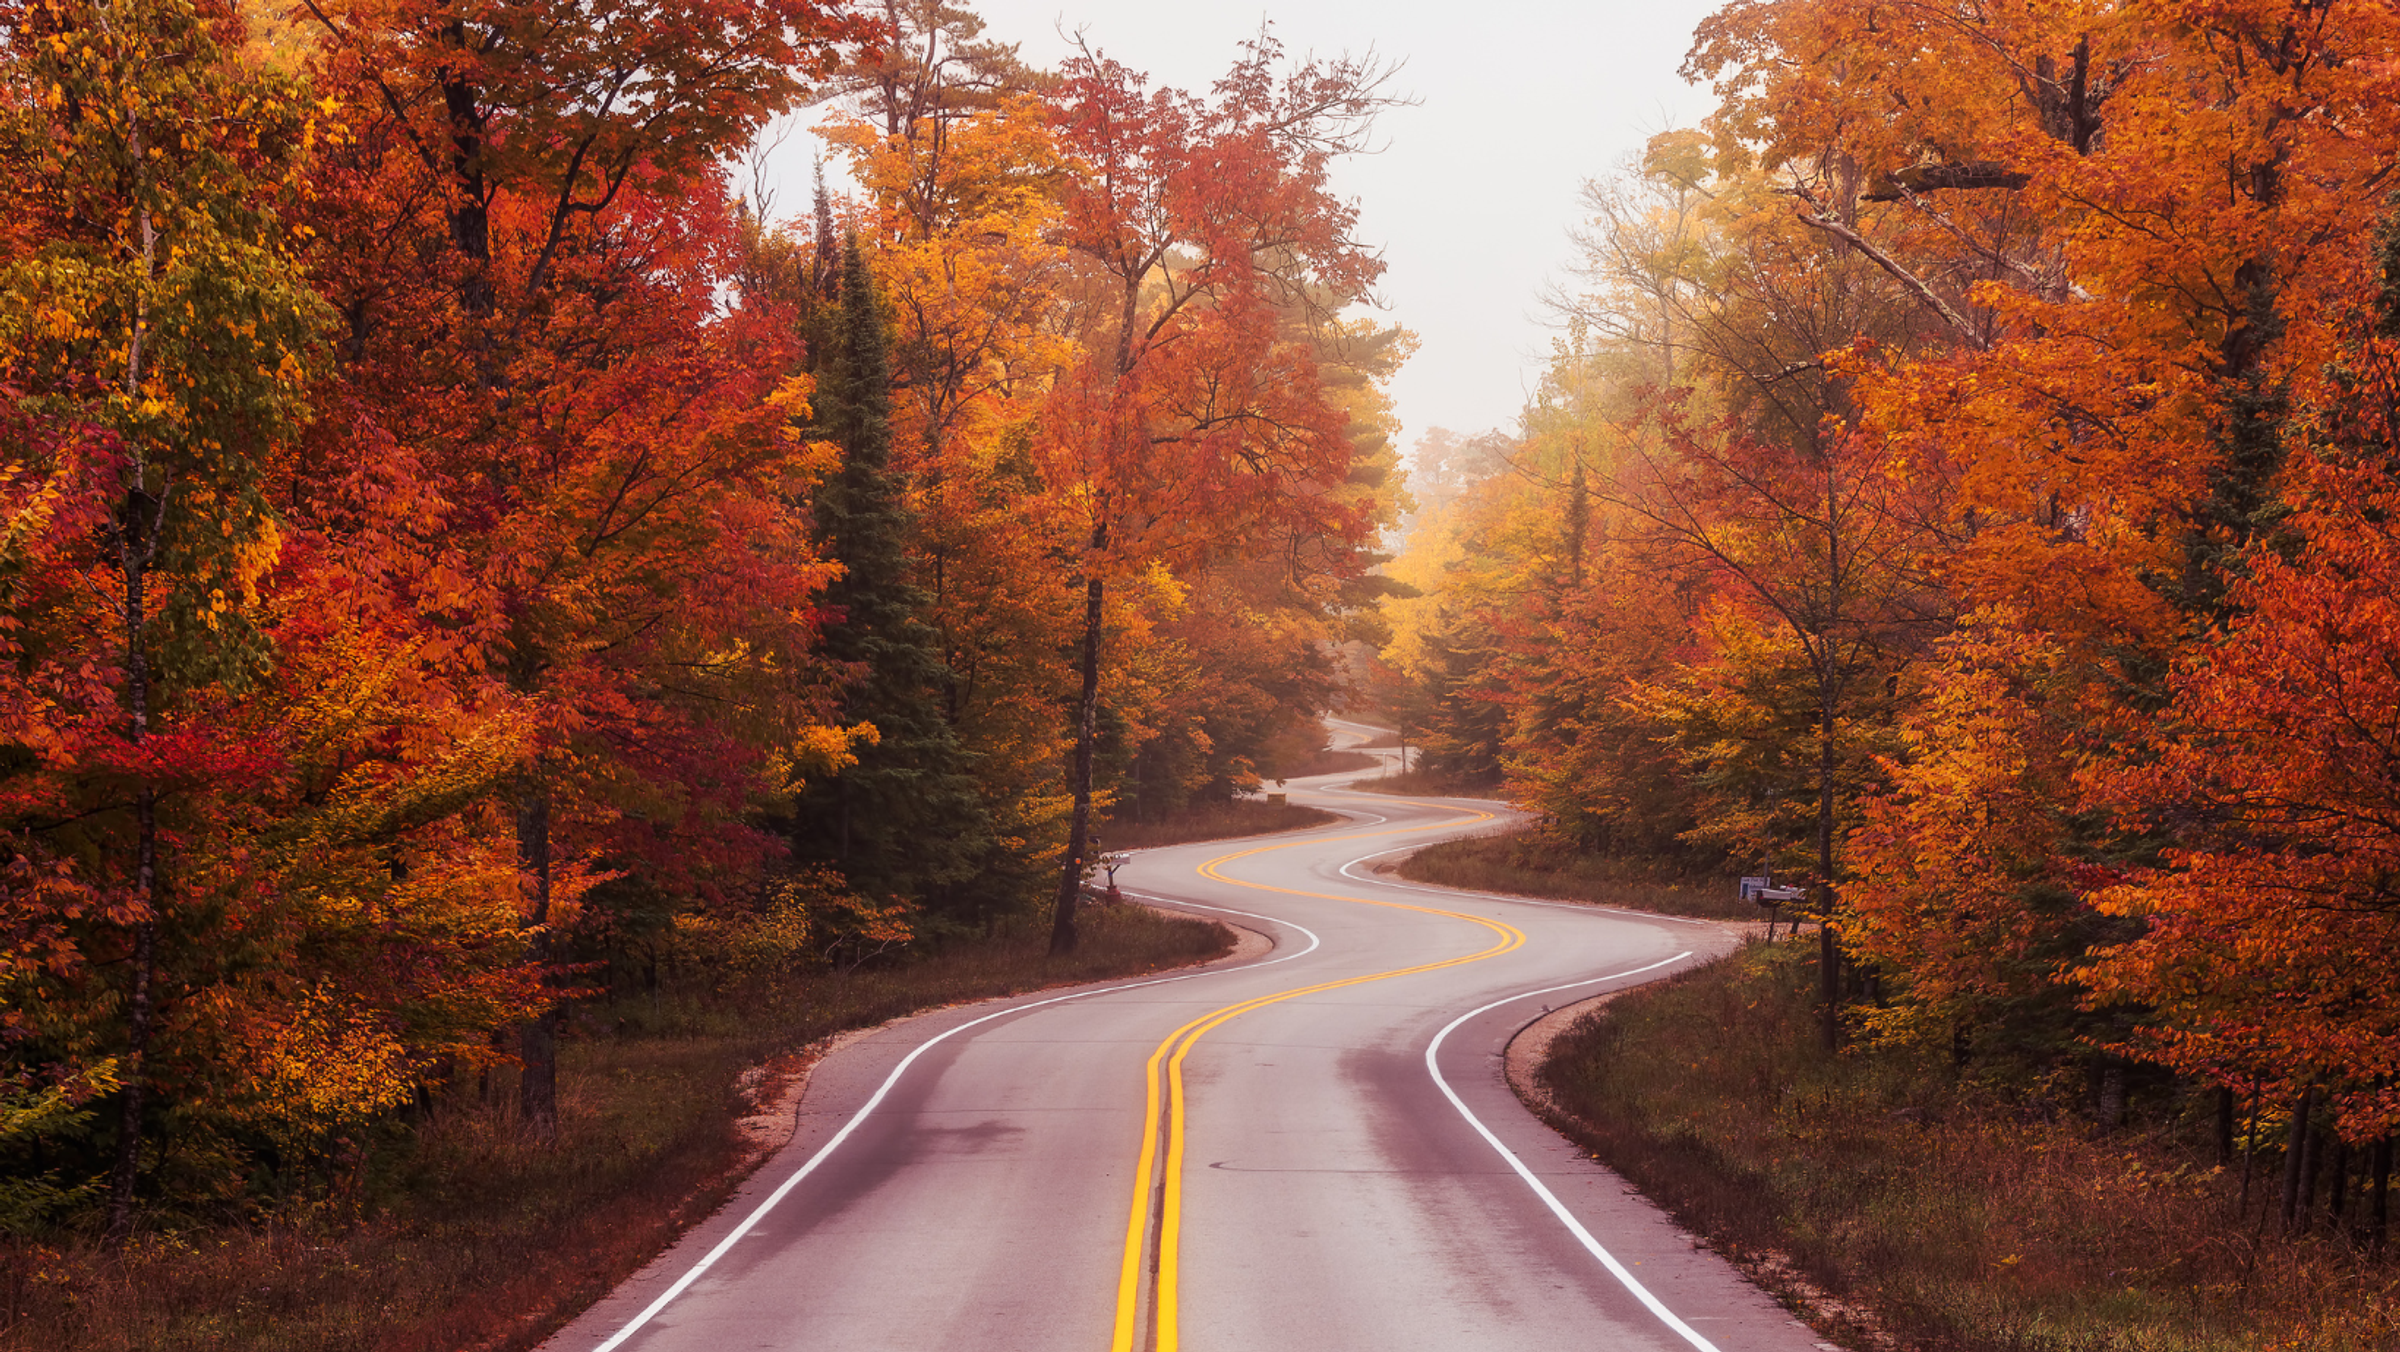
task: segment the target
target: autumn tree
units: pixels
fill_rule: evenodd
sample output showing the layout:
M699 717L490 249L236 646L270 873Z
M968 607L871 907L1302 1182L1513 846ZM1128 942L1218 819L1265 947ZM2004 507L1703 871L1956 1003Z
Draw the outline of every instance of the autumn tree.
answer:
M2097 1000L2135 1000L2157 1014L2129 1040L2146 1055L2205 1080L2288 1104L2295 1169L2318 1111L2349 1142L2387 1141L2400 1125L2400 1017L2387 976L2400 951L2395 902L2400 694L2391 659L2400 624L2400 488L2400 237L2387 225L2364 276L2341 360L2287 432L2297 452L2275 501L2285 514L2273 535L2254 537L2223 584L2230 622L2178 661L2155 754L2094 767L2102 802L2174 834L2158 867L2136 870L2096 896L2103 909L2139 923L2139 937L2101 950L2084 978ZM2295 1200L2286 1194L2285 1223L2296 1223Z
M1075 906L1088 856L1108 586L1153 562L1189 558L1271 521L1314 519L1327 539L1358 539L1366 514L1338 496L1352 450L1341 409L1324 397L1313 350L1284 336L1283 307L1298 303L1327 314L1364 296L1381 265L1353 241L1354 214L1326 185L1331 162L1363 147L1387 73L1369 60L1303 61L1282 70L1280 45L1261 36L1206 98L1168 89L1146 93L1140 75L1091 53L1071 61L1053 100L1056 135L1077 168L1064 190L1060 237L1088 271L1091 301L1082 358L1053 397L1042 444L1047 477L1080 522L1082 619L1070 788L1073 804L1055 908L1054 951L1073 947Z
M1064 837L1065 797L1058 788L1056 762L1066 742L1055 711L1072 624L1053 583L1058 504L1039 482L1028 446L1056 376L1072 359L1074 344L1061 322L1065 256L1052 237L1063 168L1045 106L1031 90L1039 76L1016 66L1007 49L982 39L980 20L951 6L907 4L885 10L900 37L843 77L851 92L823 126L863 192L862 242L890 323L892 470L910 512L909 569L939 646L941 713L972 762L991 834L956 907L988 919L1047 896L1050 864Z
M2123 927L2091 907L2085 893L2106 871L2088 858L2089 816L2079 812L2078 776L2088 760L2083 680L2063 647L2006 613L1975 613L1964 620L1907 679L1914 697L1900 720L1882 791L1866 797L1848 843L1854 875L1843 900L1844 945L1888 979L1883 1001L1859 1014L1870 1039L1943 1051L1957 1069L1984 1060L2000 1074L2034 1074L2090 1055L2090 1042L2123 1031L2079 1006L2067 976L2094 945L2123 937Z
M231 65L217 38L229 15L188 3L43 3L8 10L8 233L0 284L8 299L0 369L8 397L12 684L6 736L19 778L9 810L20 906L100 929L84 959L121 964L123 1024L114 1058L121 1089L108 1208L110 1234L122 1239L131 1219L160 1009L161 938L196 889L177 859L184 799L246 773L241 750L217 737L218 705L258 679L269 657L256 617L260 582L279 557L282 533L266 494L274 460L297 417L326 312L300 279L286 218L301 154L315 126L299 89Z
M579 893L607 875L658 871L709 890L753 867L767 843L741 821L779 737L789 739L808 714L788 701L812 616L804 596L823 579L797 521L780 511L821 467L780 430L800 401L788 316L717 306L717 286L736 269L738 232L719 164L832 63L837 44L862 30L809 0L766 0L729 8L668 2L600 12L519 8L470 16L410 3L311 6L321 34L323 78L353 110L357 149L332 171L355 190L322 215L324 285L349 320L342 391L352 424L422 457L416 479L452 485L405 542L418 609L439 631L454 680L491 680L532 706L541 734L512 795L527 929L538 954L564 957L556 941ZM555 1008L522 1029L522 1111L538 1132L554 1124Z

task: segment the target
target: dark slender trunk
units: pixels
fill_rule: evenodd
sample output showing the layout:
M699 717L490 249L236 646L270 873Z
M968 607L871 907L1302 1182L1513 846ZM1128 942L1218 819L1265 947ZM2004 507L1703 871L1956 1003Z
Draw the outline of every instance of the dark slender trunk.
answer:
M518 804L517 835L522 888L526 891L529 955L540 970L543 983L547 986L556 949L549 930L552 883L549 796L538 765ZM556 1074L556 1036L562 1012L554 1003L519 1027L519 1108L523 1127L538 1140L553 1141L557 1133Z
M519 1084L519 1117L528 1135L540 1142L554 1142L558 1133L557 1100L557 1034L563 1020L563 1010L555 1004L520 1025L518 1032L518 1053L522 1066Z
M480 105L480 89L455 71L444 70L440 83L452 141L451 167L455 196L447 212L452 244L471 264L461 286L461 306L476 320L488 319L497 307L489 269L491 260L487 189L481 154L487 127L487 113ZM464 21L453 20L441 30L442 44L464 56L471 46ZM496 373L486 365L479 372L488 387L496 384ZM472 334L479 358L487 355L481 347L484 334Z
M1835 706L1831 688L1821 686L1821 707L1818 823L1816 831L1818 879L1817 905L1820 924L1820 994L1822 1006L1822 1042L1827 1051L1837 1050L1840 1043L1840 955L1834 927L1834 868L1833 841L1835 781Z
M146 1080L145 1060L154 1004L152 972L155 964L156 921L147 919L135 926L133 954L133 986L129 1001L129 1025L118 1142L111 1177L111 1186L104 1236L109 1246L121 1245L131 1234L134 1195L139 1169ZM152 817L150 791L143 790L143 817ZM155 838L152 830L143 830L144 854Z
M2284 1231L2290 1232L2297 1228L2300 1217L2305 1147L2309 1137L2309 1121L2313 1114L2314 1090L2313 1086L2304 1090L2294 1109L2286 1141L2281 1202L2281 1220Z
M145 780L136 791L136 895L140 913L134 927L123 1100L104 1231L107 1244L120 1245L130 1236L146 1093L146 1057L156 1009L155 974L159 915L157 801L156 789ZM128 740L139 747L149 732L151 687L145 644L148 570L156 558L158 537L172 484L161 483L155 496L150 491L147 466L138 441L133 447L132 473L116 524L116 543L124 587L122 620L128 711ZM159 234L146 206L138 210L143 285L139 291L127 351L124 391L130 400L140 395L147 352L147 284L155 270ZM137 126L130 139L138 182L146 182L145 142Z
M2323 1169L2324 1132L2311 1130L2307 1132L2302 1142L2302 1155L2299 1208L2302 1226L2308 1225L2313 1212L2319 1179Z
M2394 1138L2388 1134L2377 1142L2375 1149L2370 1220L2370 1245L2377 1253L2383 1249L2388 1231L2388 1201L2394 1149Z
M158 842L156 789L145 782L135 796L136 852L135 888L141 915L133 927L127 1039L117 1146L112 1169L104 1236L110 1245L122 1244L130 1235L140 1158L146 1091L146 1055L155 1017L155 974L158 931ZM164 495L153 497L138 482L128 493L118 523L118 548L124 586L123 621L130 740L137 745L146 740L150 719L151 680L144 643L147 578L165 508ZM139 368L139 338L133 364Z
M1090 838L1094 753L1099 695L1099 654L1102 635L1104 584L1096 574L1087 580L1076 741L1071 771L1072 808L1069 837L1056 899L1050 952L1054 955L1070 954L1077 946L1076 913ZM1095 556L1107 546L1105 524L1094 528L1093 549Z
M1572 473L1569 501L1569 519L1567 526L1570 586L1581 588L1584 579L1589 511L1588 492L1585 469L1579 454Z
M2350 1188L2350 1150L2348 1141L2337 1135L2333 1141L2328 1200L2329 1214L2334 1229L2338 1234L2346 1215L2347 1194Z
M2246 1223L2247 1209L2259 1146L2258 1134L2261 1099L2259 1082L2254 1076L2250 1094L2250 1109L2244 1141L2243 1169L2240 1213Z
M2110 1061L2099 1068L2095 1106L2097 1123L2102 1133L2112 1133L2124 1126L2127 1098L2126 1075L2124 1066Z
M2236 1120L2235 1095L2230 1087L2220 1085L2215 1092L2215 1129L2217 1162L2220 1167L2229 1167L2233 1161Z

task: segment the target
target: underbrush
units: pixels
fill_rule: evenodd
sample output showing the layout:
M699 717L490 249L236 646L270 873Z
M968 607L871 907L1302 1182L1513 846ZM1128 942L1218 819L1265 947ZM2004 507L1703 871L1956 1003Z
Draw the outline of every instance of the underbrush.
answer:
M1308 829L1343 821L1338 814L1286 803L1270 803L1260 799L1235 799L1225 802L1196 805L1146 821L1113 821L1100 828L1101 846L1107 850L1136 849Z
M1405 858L1395 868L1400 876L1415 881L1461 889L1541 897L1712 919L1759 921L1767 916L1756 904L1740 900L1735 878L1710 875L1692 876L1654 865L1582 852L1529 830L1467 837L1426 847Z
M1693 1230L1854 1347L1903 1346L1923 1352L2213 1352L2274 1348L2351 1352L2400 1346L2400 1271L2343 1235L2323 1231L2286 1238L2241 1202L2240 1170L2218 1168L2203 1143L2171 1126L2104 1134L2056 1106L1964 1080L1944 1062L1891 1053L1828 1055L1816 1041L1808 944L1749 944L1729 959L1619 997L1576 1023L1553 1044L1541 1078L1562 1113L1556 1124Z
M1048 957L1048 925L1027 917L988 938L902 963L719 991L673 990L581 1006L560 1057L558 1141L539 1145L518 1130L507 1076L429 1106L376 1150L355 1194L336 1202L264 1209L244 1222L191 1223L146 1232L116 1256L81 1238L0 1247L0 1347L62 1352L454 1352L525 1349L633 1272L727 1196L753 1158L733 1124L779 1081L798 1050L829 1035L939 1005L1180 966L1229 952L1232 935L1220 926L1127 906L1086 910L1073 956Z

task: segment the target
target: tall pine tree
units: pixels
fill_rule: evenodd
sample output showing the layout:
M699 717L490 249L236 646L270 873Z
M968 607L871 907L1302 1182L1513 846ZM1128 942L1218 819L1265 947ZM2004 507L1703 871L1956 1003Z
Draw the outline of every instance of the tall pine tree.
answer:
M911 578L907 546L911 524L902 484L890 465L888 341L885 322L856 238L844 246L838 306L829 314L818 369L815 435L841 448L842 466L818 491L814 515L822 540L845 571L823 594L833 619L823 633L823 654L850 671L842 721L873 723L878 737L855 746L856 764L802 788L790 834L796 857L832 863L862 894L906 899L955 924L985 918L996 899L975 884L994 845L986 810L964 752L943 713L940 695L947 678L935 631L920 619L928 600Z

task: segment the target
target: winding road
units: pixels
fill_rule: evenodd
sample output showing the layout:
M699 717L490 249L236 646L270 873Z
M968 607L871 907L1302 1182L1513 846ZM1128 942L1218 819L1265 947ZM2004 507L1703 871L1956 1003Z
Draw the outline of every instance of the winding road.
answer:
M886 1026L832 1053L813 1073L796 1136L726 1207L548 1343L553 1352L936 1352L1430 1352L1634 1349L1799 1352L1826 1346L1814 1334L1522 1108L1503 1081L1502 1052L1512 1035L1548 1009L1667 974L1732 945L1716 924L1419 887L1376 875L1378 858L1490 825L1500 805L1345 792L1349 774L1292 783L1292 801L1342 812L1345 823L1308 832L1143 851L1118 874L1129 896L1225 920L1270 936L1273 951L1200 969L932 1012Z

